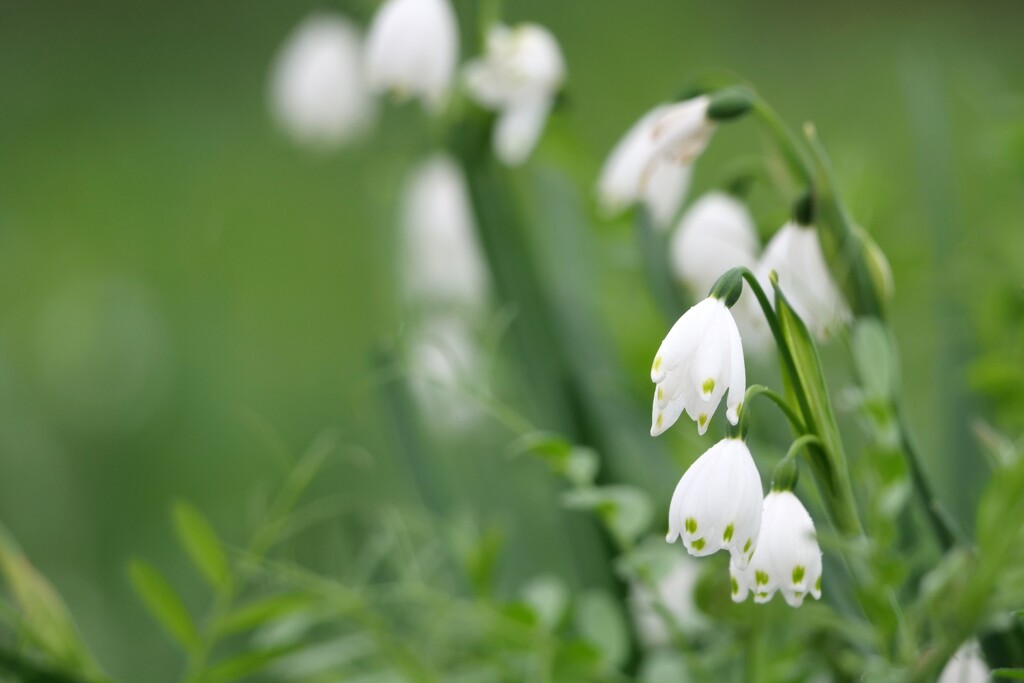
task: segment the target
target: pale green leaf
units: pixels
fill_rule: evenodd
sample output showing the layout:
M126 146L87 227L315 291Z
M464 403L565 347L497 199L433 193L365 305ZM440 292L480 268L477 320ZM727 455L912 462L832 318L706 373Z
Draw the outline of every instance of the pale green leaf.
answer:
M173 512L174 524L179 540L196 567L213 588L219 591L229 590L231 583L231 576L229 564L221 543L209 522L195 507L183 501L175 504Z
M188 650L194 649L199 644L199 636L192 620L184 604L169 583L153 568L141 560L134 560L129 564L128 573L134 589L153 616L176 642Z

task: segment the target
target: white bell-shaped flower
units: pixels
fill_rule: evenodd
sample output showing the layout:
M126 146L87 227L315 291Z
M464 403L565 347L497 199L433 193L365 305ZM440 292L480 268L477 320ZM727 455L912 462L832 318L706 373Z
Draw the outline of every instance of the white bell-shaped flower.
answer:
M683 216L669 243L669 263L674 276L697 296L704 296L723 273L735 267L756 268L760 245L754 221L745 205L738 199L724 192L712 191L697 199ZM770 331L752 291L745 289L736 305L731 309L744 342L744 349L759 355L771 348Z
M345 143L366 130L372 122L375 114L375 103L365 82L362 61L362 41L358 29L342 16L318 12L300 23L283 46L273 66L270 83L270 102L273 114L283 129L299 143L319 147L331 147Z
M428 109L435 112L440 110L446 100L454 75L459 53L459 39L457 21L449 0L385 0L374 16L369 29L366 50L366 69L370 86L376 91L392 93L399 97L419 97Z
M697 459L684 474L674 491L670 506L668 542L673 542L680 537L691 556L705 556L724 548L730 551L734 563L741 567L745 566L757 546L759 532L762 527L762 505L763 491L760 476L747 445L741 439L727 438L716 444Z
M991 679L991 673L980 651L980 647L977 641L972 640L964 643L946 665L940 674L937 683L988 683Z
M770 288L769 276L772 271L777 272L779 285L793 309L817 339L826 340L842 325L851 319L851 312L843 296L831 275L821 245L817 230L813 227L790 222L783 226L768 243L756 272L764 288Z
M669 247L670 263L674 275L695 293L706 294L722 274L735 267L755 268L760 245L754 221L745 205L738 199L724 192L714 191L701 196L689 207L672 236Z
M403 199L401 282L406 297L418 305L424 303L454 305L471 309L479 307L486 299L489 282L485 263L477 238L465 180L457 164L448 157L440 154L423 161L412 173L405 187Z
M542 133L555 97L565 78L565 63L556 39L548 30L535 24L524 24L511 28L498 24L488 31L485 56L468 63L465 69L466 82L471 95L483 106L499 112L493 140L496 155L506 164L515 165L523 162L534 148Z
M769 601L777 591L781 591L787 603L794 608L800 606L808 593L820 600L821 592L822 560L813 522L805 507L791 491L773 491L765 497L761 519L760 532L753 555L748 564L733 563L730 568L732 576L732 599L740 603L753 591L755 602L762 603Z
M704 434L723 396L728 391L726 418L734 425L738 423L738 410L746 390L746 375L741 338L733 316L723 300L712 296L691 307L673 326L659 348L652 365L651 378L656 385L652 411L651 436L658 436L675 423L684 410L697 423L699 434Z
M617 144L604 164L597 188L600 201L607 213L616 213L639 201L645 202L659 226L665 227L678 209L689 182L689 168L707 145L715 128L714 122L706 117L710 99L704 95L680 103L660 105L643 116Z

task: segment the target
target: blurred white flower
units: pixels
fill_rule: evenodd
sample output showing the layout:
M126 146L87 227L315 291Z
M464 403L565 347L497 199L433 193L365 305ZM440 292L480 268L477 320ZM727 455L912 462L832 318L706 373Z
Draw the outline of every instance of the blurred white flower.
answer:
M399 97L419 97L429 111L438 112L445 103L452 82L459 53L459 38L456 17L448 0L385 0L374 16L370 26L366 49L366 66L369 83L375 91L392 93Z
M555 37L544 27L529 23L512 28L498 24L488 30L485 56L469 62L465 68L466 83L472 97L482 105L500 113L494 129L493 145L498 158L506 164L515 165L523 162L534 148L542 133L555 97L565 78L565 63Z
M651 436L658 436L674 424L684 410L697 422L699 434L704 434L723 396L728 389L727 417L734 426L738 420L738 409L746 390L746 378L742 344L736 324L729 309L721 299L709 297L687 310L673 326L659 348L652 365L651 378L656 385L652 413Z
M781 591L787 603L794 608L800 606L808 592L816 599L820 599L822 569L821 552L817 541L813 522L805 507L791 491L771 491L764 499L760 530L753 556L747 566L734 562L730 566L732 577L732 599L737 602L743 602L749 593L753 591L755 602L762 603L769 601L777 591Z
M716 444L697 459L683 475L672 496L669 514L669 532L666 538L670 543L681 537L689 553L695 556L705 556L724 548L729 550L733 561L737 566L744 567L754 552L762 522L762 505L763 491L760 476L747 445L740 439L726 438Z
M676 277L699 296L704 296L721 275L735 267L755 268L760 245L753 219L744 204L725 192L712 191L702 196L687 210L671 238L669 247L671 268Z
M769 277L771 270L777 273L780 287L794 310L805 323L812 334L820 340L827 340L835 330L851 319L851 311L831 275L815 228L790 222L783 226L769 242L756 271L759 280L766 289L770 288Z
M701 96L680 103L660 105L643 116L626 134L615 147L604 164L597 188L600 201L607 212L616 213L636 202L645 202L659 226L665 227L678 209L688 184L689 177L688 168L704 150L715 128L714 122L706 118L709 97Z
M760 245L754 221L746 207L741 201L724 192L713 191L701 196L686 212L669 242L669 259L672 272L695 296L705 296L720 275L735 267L756 268ZM759 354L771 348L769 329L752 291L744 287L744 292L732 311L742 338L745 350Z
M662 615L658 612L657 603L665 607L680 629L687 633L697 632L707 625L707 621L700 612L695 602L694 595L700 576L700 563L687 555L673 553L675 557L667 573L656 579L656 589L653 593L645 585L635 582L631 584L629 604L632 616L637 626L640 641L650 649L670 643L671 634Z
M937 683L987 683L990 679L990 673L988 667L981 654L979 644L973 640L964 643L946 665L939 676Z
M280 51L273 66L270 83L270 101L273 114L283 129L299 143L324 147L336 146L347 142L365 131L372 123L375 113L375 103L365 83L362 62L362 41L358 29L344 17L335 14L317 13L304 20L292 33Z
M414 327L409 352L409 368L412 390L419 406L429 414L432 422L449 428L465 426L480 414L474 399L462 388L473 378L479 378L481 362L480 349L471 327L464 318L454 313L429 316Z
M403 231L402 284L407 298L419 301L453 304L471 308L481 305L487 297L488 281L486 268L476 237L475 225L464 177L455 162L448 157L440 154L425 160L413 171L406 185L403 200Z

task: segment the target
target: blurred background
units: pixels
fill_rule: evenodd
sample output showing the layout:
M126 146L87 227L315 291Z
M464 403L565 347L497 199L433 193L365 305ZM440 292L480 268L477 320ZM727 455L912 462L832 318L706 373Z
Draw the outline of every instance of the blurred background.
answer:
M356 562L376 520L390 508L415 511L419 501L376 358L403 343L408 314L398 287L400 193L411 166L432 152L430 124L415 107L385 105L371 133L333 153L302 149L279 130L268 109L268 80L276 53L295 26L315 9L338 10L365 27L373 2L3 2L0 30L0 519L64 596L101 663L118 680L174 681L179 657L133 595L124 568L137 555L159 565L190 605L203 605L202 588L175 543L168 512L176 499L188 500L205 512L229 544L244 542L255 508L280 485L286 463L327 433L340 445L313 485L316 495L342 498L351 511L319 525L288 548L290 556L331 576ZM887 254L895 274L894 315L910 417L938 492L966 525L986 475L974 455L969 420L979 416L1016 435L1024 425L1024 68L1020 40L1024 6L1019 2L719 3L507 0L505 19L545 24L560 40L568 68L566 95L528 169L561 164L586 208L597 289L562 293L599 312L631 382L622 400L644 415L649 407L649 363L667 328L646 288L630 222L600 220L593 206L593 187L604 156L638 116L704 72L736 73L753 83L793 126L813 120L831 154L854 214ZM446 509L500 529L505 538L498 590L545 571L584 585L606 581L609 569L584 563L567 537L595 535L582 514L560 510L550 475L538 462L507 457L508 431L487 414L421 454L445 491ZM751 129L719 135L698 168L692 196L722 180L723 169L758 140ZM753 207L763 236L785 221L786 208L763 201ZM694 438L665 435L679 464L700 452ZM650 455L639 448L627 454L643 470ZM471 14L472 2L455 0L456 13ZM529 416L512 391L502 398ZM464 37L462 58L477 51Z

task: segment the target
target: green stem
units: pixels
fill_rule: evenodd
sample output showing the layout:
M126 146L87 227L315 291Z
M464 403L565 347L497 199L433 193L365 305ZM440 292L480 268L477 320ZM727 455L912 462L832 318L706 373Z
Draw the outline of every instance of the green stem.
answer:
M804 434L795 439L782 460L789 460L794 458L798 455L800 450L812 445L823 446L822 442L815 434Z
M912 483L921 503L924 507L932 530L940 546L944 552L949 550L956 544L957 534L947 519L927 480L909 429L905 415L901 406L896 406L896 413L901 449L904 455L910 471Z
M741 426L743 418L748 414L747 407L754 397L759 396L763 396L775 404L786 416L795 432L799 434L805 433L806 429L801 418L798 414L788 403L785 398L763 385L750 385L745 393L740 412Z
M800 187L810 186L813 176L810 165L797 137L786 127L781 118L768 102L758 95L754 101L754 106L753 110L774 138L778 148L784 158L791 173L796 179Z

